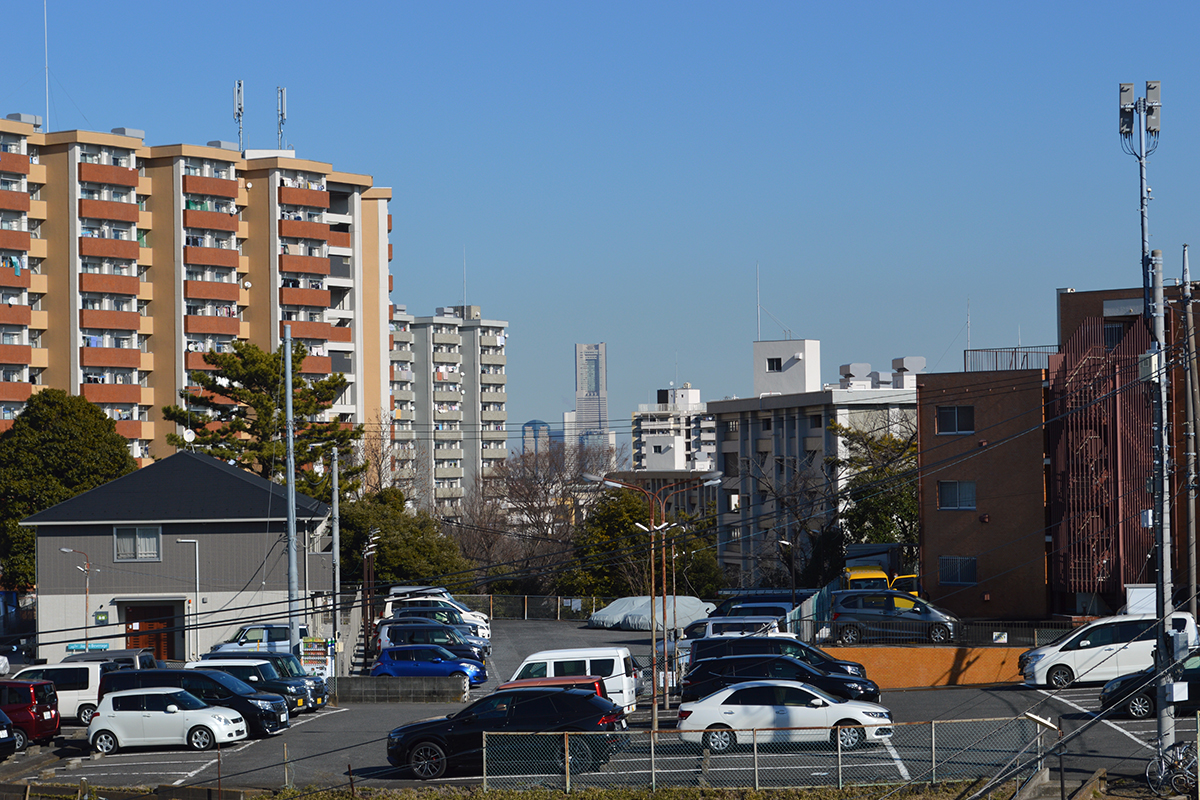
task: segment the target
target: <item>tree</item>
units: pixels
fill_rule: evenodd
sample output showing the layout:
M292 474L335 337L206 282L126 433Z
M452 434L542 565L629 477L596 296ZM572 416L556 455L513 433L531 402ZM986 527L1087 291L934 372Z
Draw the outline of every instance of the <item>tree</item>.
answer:
M3 564L3 586L23 591L36 583L35 539L34 530L17 525L21 519L134 471L138 466L129 452L128 441L115 431L115 423L97 406L80 396L71 396L60 390L47 389L32 395L10 429L0 434L0 558Z
M250 342L232 341L232 352L207 352L202 358L215 370L193 370L189 376L193 385L179 391L185 406L174 405L163 407L163 418L195 432L195 441L189 445L180 435L169 433L166 441L177 448L194 447L272 481L283 482L286 465L286 398L283 393L284 373L283 351L267 352ZM297 491L327 502L332 498L331 480L326 469L323 474L310 469L315 462L328 463L334 446L349 457L353 445L362 435L362 426L348 426L338 421L314 422L341 396L348 383L340 372L317 380L306 379L299 371L308 352L303 344L294 341L292 353L293 416ZM343 494L354 493L365 464L348 463L339 475Z
M341 537L341 558L344 580L362 580L363 553L373 528L379 531L375 559L376 584L400 583L442 585L454 592L470 589L473 582L470 563L462 556L455 541L441 533L439 521L422 511L414 515L407 512L404 495L398 488L390 487L356 501L343 504L340 509Z
M833 467L850 472L841 516L845 543L899 543L904 545L907 560L915 560L919 534L919 508L916 479L918 458L915 425L912 417L906 416L894 424L855 429L835 424L829 429L842 439L847 456L832 461Z

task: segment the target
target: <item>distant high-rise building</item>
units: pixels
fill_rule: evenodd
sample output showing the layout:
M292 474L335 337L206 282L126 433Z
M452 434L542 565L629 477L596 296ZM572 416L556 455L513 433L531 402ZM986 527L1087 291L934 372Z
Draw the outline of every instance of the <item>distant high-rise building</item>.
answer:
M575 344L576 393L575 422L576 430L581 434L587 431L606 431L608 427L607 416L606 355L606 343L596 344Z
M541 420L534 419L527 422L522 426L522 451L526 453L539 454L548 452L551 440L551 433L549 424Z

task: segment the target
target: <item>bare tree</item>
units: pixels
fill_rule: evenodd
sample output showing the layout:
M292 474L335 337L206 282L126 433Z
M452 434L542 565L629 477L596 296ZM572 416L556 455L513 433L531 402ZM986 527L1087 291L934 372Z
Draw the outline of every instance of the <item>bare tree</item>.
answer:
M393 412L379 409L372 424L365 426L364 435L350 455L350 463L364 464L361 488L356 498L373 495L386 488L398 488L403 492L407 505L427 510L432 506L431 478L426 468L428 445L413 439L394 439L394 432L398 419Z

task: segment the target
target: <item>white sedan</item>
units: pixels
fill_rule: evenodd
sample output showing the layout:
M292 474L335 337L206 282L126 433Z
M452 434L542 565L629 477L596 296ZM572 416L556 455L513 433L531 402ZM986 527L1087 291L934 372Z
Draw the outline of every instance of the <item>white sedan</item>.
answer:
M226 744L247 738L247 725L239 713L228 708L208 705L183 689L155 687L112 692L103 697L87 729L88 740L94 750L102 754L114 753L121 747L144 746L186 745L195 750L206 750L217 744Z
M703 698L680 706L678 727L682 741L702 744L713 753L729 751L737 743L749 744L752 740L751 729L758 729L755 737L759 743L827 741L848 751L868 742L878 742L888 740L893 734L891 712L879 704L837 698L805 683L780 680L738 682Z

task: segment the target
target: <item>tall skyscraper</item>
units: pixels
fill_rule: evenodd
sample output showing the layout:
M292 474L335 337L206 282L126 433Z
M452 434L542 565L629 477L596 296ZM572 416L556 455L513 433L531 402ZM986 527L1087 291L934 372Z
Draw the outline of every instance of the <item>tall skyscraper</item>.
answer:
M575 422L575 430L581 435L589 431L606 431L608 427L607 413L606 362L606 343L596 344L575 344L576 393Z

